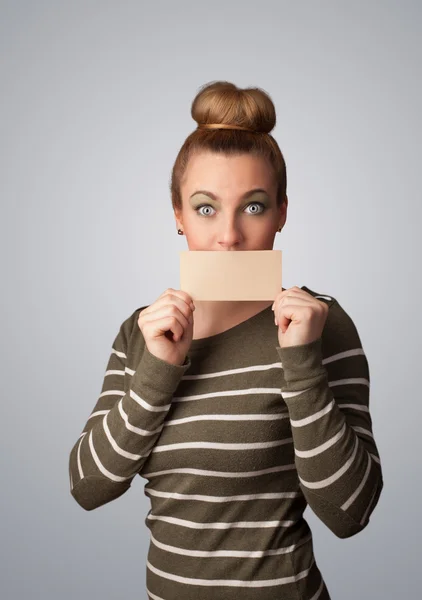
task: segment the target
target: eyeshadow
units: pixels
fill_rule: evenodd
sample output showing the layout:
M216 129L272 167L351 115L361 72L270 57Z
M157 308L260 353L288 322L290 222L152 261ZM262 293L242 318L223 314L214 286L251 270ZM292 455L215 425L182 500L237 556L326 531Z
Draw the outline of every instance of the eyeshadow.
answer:
M254 201L261 201L268 206L272 203L267 193L262 191L257 191L244 200L244 204L245 206ZM201 203L206 202L215 203L219 204L219 201L212 198L206 194L199 192L190 197L190 203L194 206Z

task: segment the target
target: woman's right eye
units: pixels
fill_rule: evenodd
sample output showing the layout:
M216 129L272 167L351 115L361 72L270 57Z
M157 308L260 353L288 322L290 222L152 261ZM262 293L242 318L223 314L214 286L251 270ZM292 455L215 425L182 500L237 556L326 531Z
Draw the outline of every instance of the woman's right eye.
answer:
M212 206L208 204L204 204L200 205L195 208L195 212L196 212L202 216L208 216L209 212L208 214L203 214L205 213L200 212L200 209L205 207L208 208L212 208Z

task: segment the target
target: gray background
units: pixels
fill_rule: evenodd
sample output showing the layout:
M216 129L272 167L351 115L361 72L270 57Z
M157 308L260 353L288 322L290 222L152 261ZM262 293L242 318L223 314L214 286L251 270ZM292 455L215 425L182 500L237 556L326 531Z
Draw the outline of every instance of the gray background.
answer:
M283 251L283 287L304 286L335 297L356 323L370 364L372 418L386 484L368 528L350 539L337 539L308 508L305 513L314 533L316 558L334 600L417 598L420 591L421 482L420 441L421 234L421 2L364 1L142 2L82 1L52 2L0 2L1 161L2 293L2 489L0 494L2 513L0 595L2 599L144 599L148 533L144 521L149 505L140 476L123 497L94 511L84 512L70 496L67 457L96 401L112 342L122 322L138 307L153 302L167 287L179 288L178 251L187 249L186 238L177 235L168 186L171 168L183 141L196 125L190 115L190 104L202 83L224 78L242 87L254 85L269 91L276 106L278 121L273 133L287 161L289 206L286 225L273 247Z

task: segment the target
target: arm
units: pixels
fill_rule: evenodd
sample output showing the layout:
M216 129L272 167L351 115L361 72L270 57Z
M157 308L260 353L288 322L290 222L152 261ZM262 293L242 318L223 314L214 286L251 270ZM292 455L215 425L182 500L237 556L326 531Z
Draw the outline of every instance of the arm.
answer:
M125 370L132 373L127 365L128 343L132 329L136 327L140 309L137 309L121 326L112 346L112 351L108 362L100 395L78 439L70 452L69 463L70 488L73 498L86 510L91 510L101 506L119 497L128 490L134 477L141 469L160 435L165 418L171 405L171 398L181 378L191 363L187 358L181 367L165 362L151 354L146 346L136 369L133 373L129 390L125 394L124 387Z
M368 363L356 328L352 320L337 301L330 304L326 323L321 337L308 344L277 349L281 360L285 379L281 392L289 411L295 454L295 461L301 488L308 503L317 516L340 538L350 537L365 528L378 501L383 485L383 479L379 455L373 434L369 405L370 380Z

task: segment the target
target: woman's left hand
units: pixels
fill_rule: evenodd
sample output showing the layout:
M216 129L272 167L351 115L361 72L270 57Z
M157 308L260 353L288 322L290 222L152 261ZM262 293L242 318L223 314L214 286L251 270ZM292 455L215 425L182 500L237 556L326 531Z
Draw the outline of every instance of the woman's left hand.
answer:
M307 292L296 286L294 286L279 293L275 299L272 308L275 318L276 325L278 325L278 339L280 348L306 344L312 342L321 337L322 333L327 317L329 309L327 304L315 298Z

